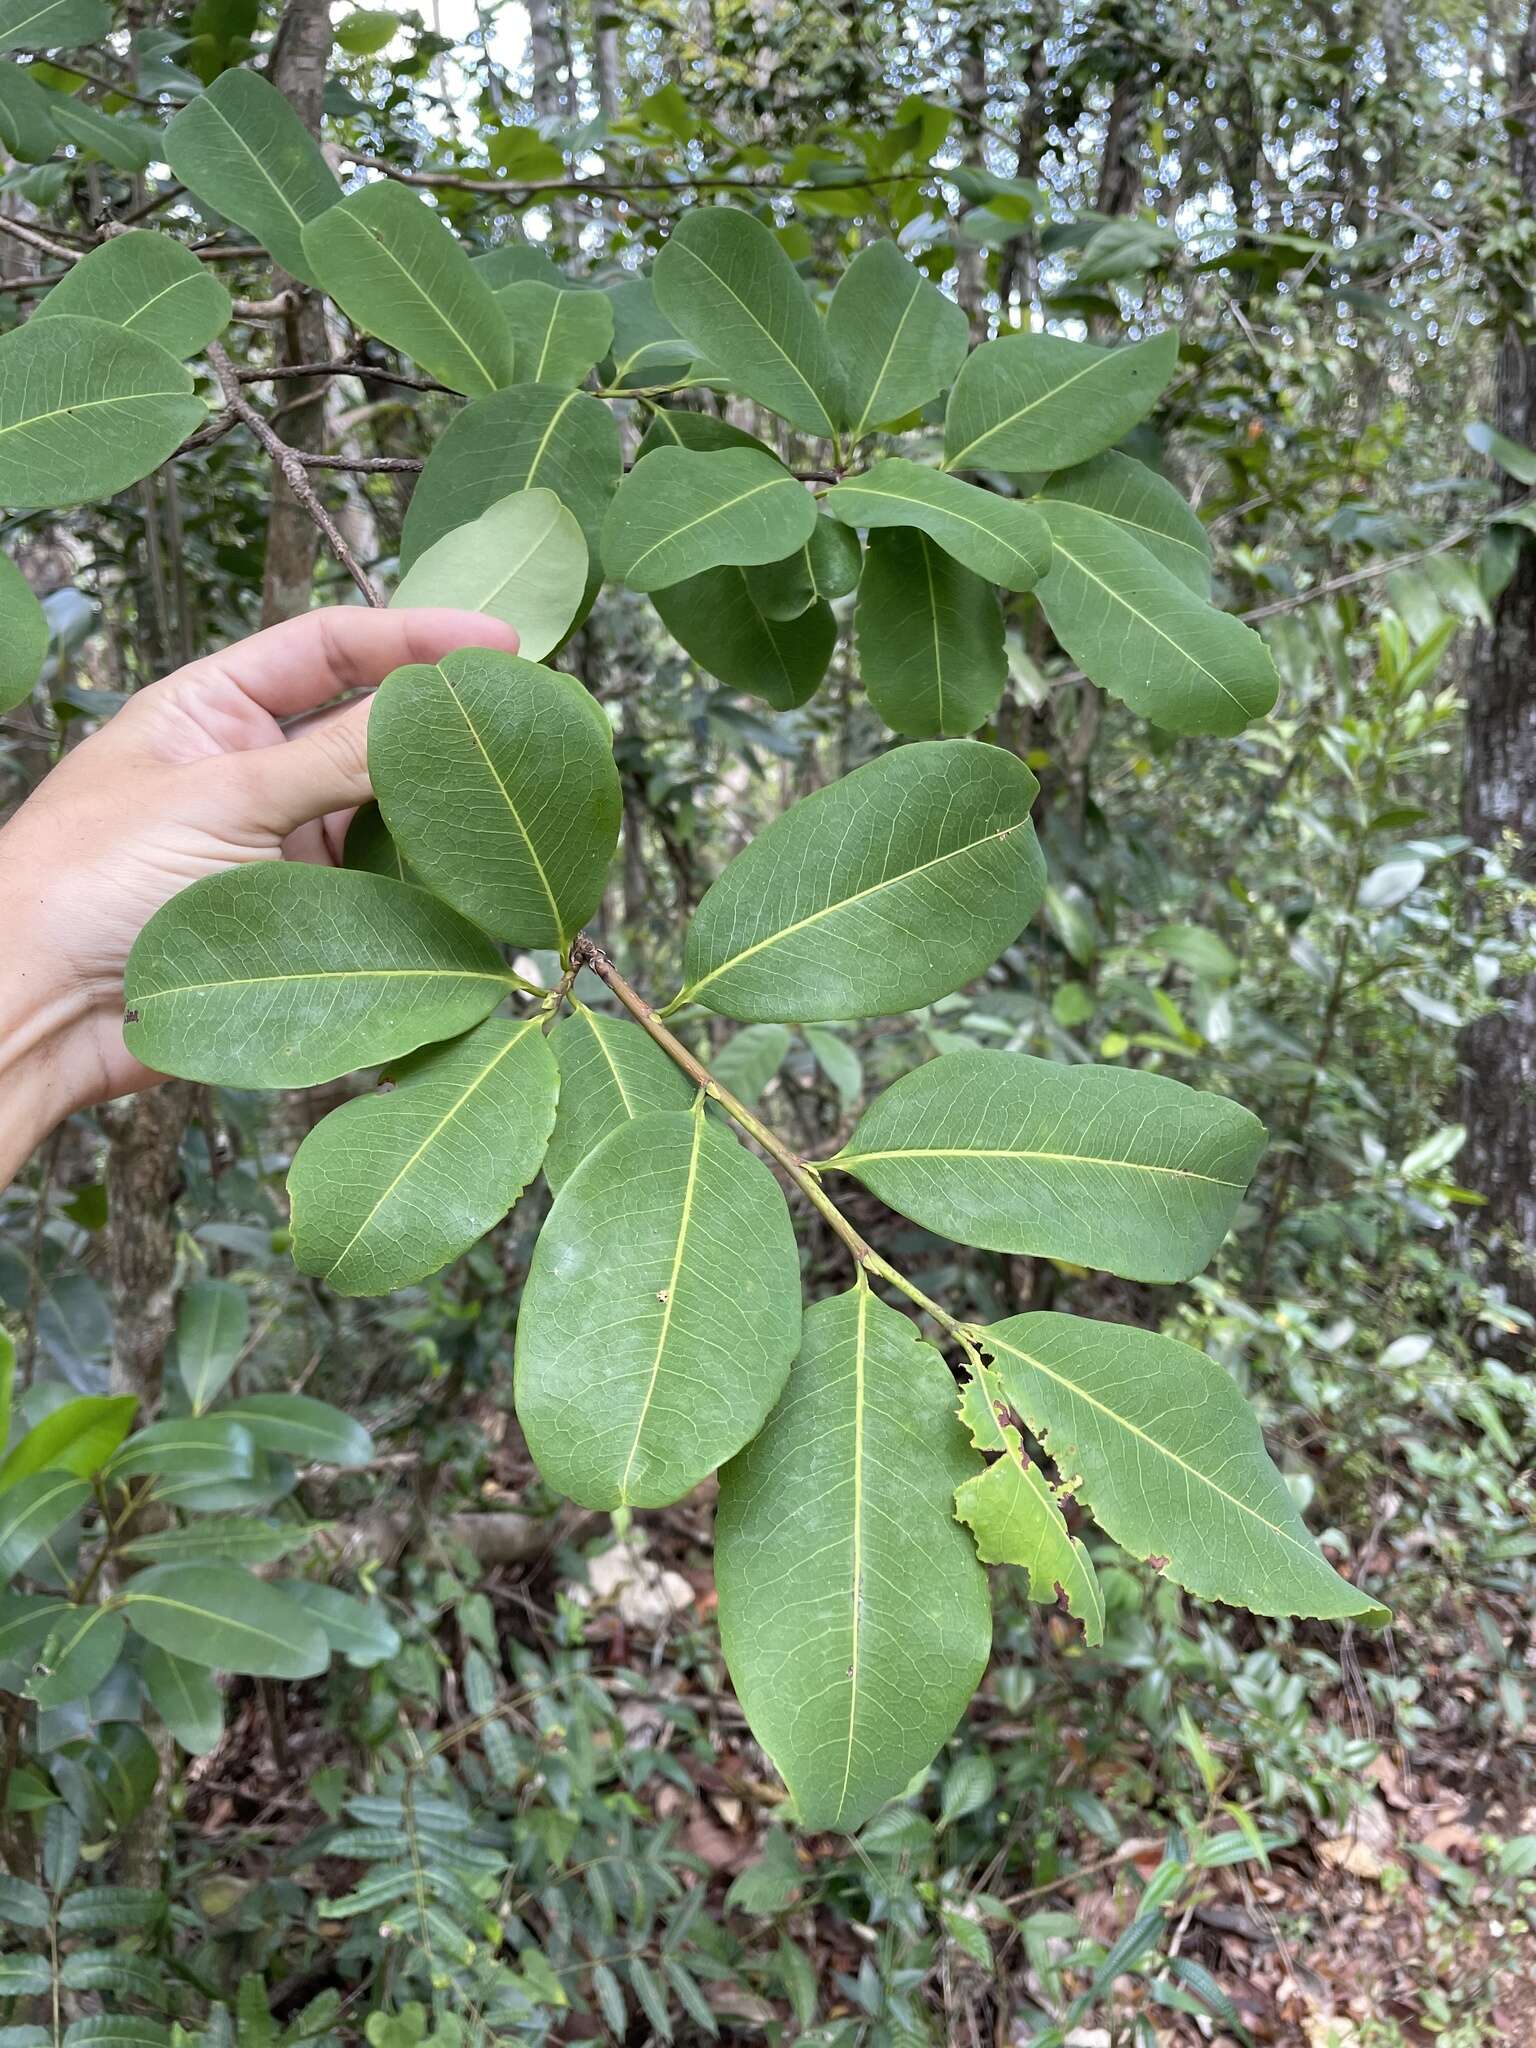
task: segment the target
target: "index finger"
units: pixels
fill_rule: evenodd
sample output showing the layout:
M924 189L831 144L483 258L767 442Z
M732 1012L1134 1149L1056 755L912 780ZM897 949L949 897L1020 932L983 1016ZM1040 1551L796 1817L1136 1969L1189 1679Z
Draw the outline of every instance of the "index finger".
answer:
M516 652L520 641L514 629L484 614L460 609L409 607L397 610L355 606L323 608L267 629L190 665L177 680L193 689L223 681L278 719L307 710L348 692L378 685L393 669L409 663L431 663L458 647L477 646Z

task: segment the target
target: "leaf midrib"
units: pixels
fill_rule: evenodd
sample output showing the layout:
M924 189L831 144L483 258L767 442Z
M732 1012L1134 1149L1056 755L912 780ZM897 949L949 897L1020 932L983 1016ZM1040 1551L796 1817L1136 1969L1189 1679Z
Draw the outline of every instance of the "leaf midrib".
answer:
M462 348L486 382L487 395L498 388L498 380L482 359L478 351L450 317L428 295L414 274L389 246L381 233L355 214L348 214L347 219L379 253L388 260L412 289L419 303Z
M1164 642L1219 690L1237 710L1247 717L1246 707L1233 691L1193 653L1154 619L1141 611L1090 569L1060 539L1052 527L1051 534L1054 549L1084 577L1102 591L1111 605L1119 605L1133 618ZM1181 594L1192 595L1181 586ZM1212 608L1217 616L1228 616Z
M192 984L176 984L136 996L130 1006L141 1010L149 1002L171 997L229 989L315 981L347 980L430 979L448 978L503 983L509 988L517 986L515 977L508 974L446 966L434 966L417 969L391 969L366 967L279 973Z
M679 241L674 245L678 251L698 264L734 302L762 335L806 393L818 413L829 437L833 431L831 419L826 407L807 377L790 356L784 346L770 331L729 283L727 279L686 242Z
M996 1159L1019 1160L1139 1172L1200 1181L1224 1188L1243 1189L1247 1184L1185 1168L1085 1155L1009 1147L977 1147L957 1146L897 1148L867 1153L841 1154L826 1164L843 1170L884 1160L939 1159Z
M692 1141L673 1257L651 1370L619 1488L621 1506L630 1506L629 1483L659 1379L662 1362L671 1326L690 1226L705 1126L701 1107L693 1113Z
M786 473L757 484L729 499L713 505L681 525L670 530L630 562L622 574L627 582L650 556L671 544L693 529L724 514L744 502L766 491L779 489L785 484L794 485L794 479Z
M991 843L1009 840L1015 833L1030 828L1028 812L1014 823L989 832L918 865L887 877L850 896L827 905L766 936L723 962L697 981L689 984L674 1000L675 1005L698 997L698 992L724 973L766 949L795 936L826 918L870 899L886 890L916 878Z
M939 504L903 491L869 483L869 472L865 477L849 479L836 487L837 491L875 500L878 504L895 503L914 506L932 516L952 519L981 533L984 537L1005 548L1025 567L1033 569L1033 564L1023 548L995 527L947 504ZM998 499L1000 505L1011 504L1022 510L1028 510L1022 502Z
M467 709L442 665L434 664L454 705L458 709L491 777L501 794L511 817L524 843L547 899L554 922L560 950L564 951L568 939L562 914L545 869L511 794L501 777Z
M853 1499L851 1577L852 1608L848 1724L844 1779L834 1820L839 1820L846 1806L852 1774L855 1729L860 1697L864 1565L863 1561L865 1376L869 1290L861 1271L858 1277L854 1367L854 1446L852 1464Z
M1028 402L1012 414L988 428L953 456L946 456L944 466L947 471L962 467L966 458L992 438L1063 394L1085 378L1093 375L1105 367L1105 357L1097 356L1094 360Z

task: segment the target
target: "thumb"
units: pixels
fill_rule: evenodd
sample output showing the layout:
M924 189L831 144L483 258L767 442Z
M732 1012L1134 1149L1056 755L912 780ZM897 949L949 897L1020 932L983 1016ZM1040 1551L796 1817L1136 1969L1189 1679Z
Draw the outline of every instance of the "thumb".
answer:
M309 726L282 743L226 757L226 764L239 776L248 809L244 822L282 838L305 824L331 813L367 802L372 794L367 761L367 728L372 696Z

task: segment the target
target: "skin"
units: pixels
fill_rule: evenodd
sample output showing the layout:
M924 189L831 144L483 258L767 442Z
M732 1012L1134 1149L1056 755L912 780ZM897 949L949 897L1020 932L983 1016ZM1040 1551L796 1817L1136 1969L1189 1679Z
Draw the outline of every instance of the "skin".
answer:
M441 609L374 610L348 607L317 610L201 660L144 689L57 765L0 833L0 1186L7 1182L53 1128L72 1112L156 1084L163 1078L131 1059L122 1039L122 982L129 949L144 924L171 897L200 877L246 862L284 858L336 866L354 808L371 796L365 745L372 691L390 671L406 663L434 661L462 645L517 650L517 634L481 614Z

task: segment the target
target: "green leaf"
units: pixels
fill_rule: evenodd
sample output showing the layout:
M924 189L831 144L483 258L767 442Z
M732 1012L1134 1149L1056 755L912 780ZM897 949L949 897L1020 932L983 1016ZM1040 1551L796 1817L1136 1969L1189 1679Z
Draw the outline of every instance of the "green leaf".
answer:
M129 2014L109 2014L74 2020L65 2031L63 2048L170 2048L170 2029L162 2022Z
M706 894L686 935L684 997L745 1021L811 1021L902 1013L946 995L981 973L1018 934L1041 899L1045 876L1029 813L1039 785L1014 755L971 741L924 743L897 749L797 803L738 855Z
M608 354L614 335L613 305L603 291L558 286L532 279L515 282L496 292L495 300L512 334L518 381L569 389L579 385L596 364Z
M133 1575L119 1597L130 1626L142 1640L200 1667L253 1676L303 1679L326 1669L330 1647L320 1626L282 1591L241 1570L223 1565L161 1564Z
M33 1929L47 1928L51 1916L47 1895L37 1886L26 1880L0 1873L0 1923Z
M1065 1260L1148 1282L1185 1280L1204 1267L1226 1234L1266 1140L1263 1124L1239 1104L1156 1075L1116 1067L1064 1066L1018 1053L987 1050L944 1054L893 1083L866 1112L835 1164L921 1226L969 1246Z
M433 664L405 666L388 676L376 696L367 736L370 772L387 825L402 854L433 889L487 931L523 945L565 947L598 905L619 829L622 801L607 717L578 681L498 650L462 648Z
M1071 1535L1055 1495L1039 1469L1024 1455L1018 1429L1001 1425L995 1411L1001 1403L1001 1387L986 1367L967 1386L959 1411L977 1448L1001 1453L983 1472L970 1477L955 1492L955 1515L973 1531L979 1557L984 1563L1016 1565L1027 1572L1032 1600L1052 1605L1060 1592L1072 1614L1082 1621L1090 1647L1103 1643L1104 1602L1086 1547Z
M20 1996L47 1994L53 1987L53 1972L47 1957L40 1954L35 1956L15 1955L0 1956L0 1999L10 2000Z
M467 1030L493 1009L514 984L490 940L424 891L370 874L264 860L210 876L184 890L150 920L130 953L125 981L125 1043L145 1064L192 1079L256 1088L309 1086Z
M430 376L471 396L491 393L513 383L513 340L494 294L472 267L467 255L431 203L391 180L383 179L356 191L305 225L302 236L306 258L317 282L360 327L406 353Z
M601 555L606 572L637 590L653 591L719 566L775 562L810 539L818 517L811 493L771 456L754 450L697 451L661 447L631 471L621 484L604 521Z
M377 9L356 9L344 16L333 30L334 42L350 54L360 56L376 55L386 48L400 28L402 18L394 12Z
M856 439L916 409L950 385L966 357L970 330L965 312L906 261L893 241L878 240L859 252L839 281L827 311L827 335L841 375L841 422Z
M819 515L808 541L783 560L747 569L746 578L754 603L768 620L787 621L801 616L818 598L828 600L848 594L858 586L864 559L856 533L834 518Z
M748 1106L755 1105L764 1090L777 1074L790 1048L790 1033L785 1025L777 1023L747 1025L736 1032L710 1057L711 1071L719 1082Z
M150 1425L134 1434L106 1466L106 1474L114 1482L141 1475L191 1477L205 1481L251 1477L254 1469L253 1444L249 1436L225 1416L176 1417Z
M1055 499L1042 501L1053 544L1050 572L1040 586L1039 599L1056 638L1092 680L1151 721L1173 732L1230 735L1273 708L1278 692L1278 677L1270 653L1260 636L1231 615L1214 609L1130 536L1126 528L1086 507Z
M534 279L556 287L565 287L569 282L543 249L526 243L507 243L475 255L470 260L477 273L494 291L524 279Z
M816 1025L808 1025L802 1030L805 1040L823 1073L837 1092L840 1110L846 1116L856 1106L863 1092L863 1068L858 1053L832 1031Z
M376 801L358 807L346 832L343 863L346 867L409 883L415 878L388 831Z
M1081 1482L1081 1498L1110 1536L1138 1558L1148 1558L1188 1591L1265 1614L1386 1621L1387 1611L1338 1577L1311 1540L1284 1481L1267 1455L1257 1421L1225 1371L1204 1353L1148 1330L1036 1312L1008 1319L983 1333L1008 1402L1042 1442L1061 1472Z
M135 1396L86 1396L65 1402L48 1414L14 1445L0 1464L0 1494L10 1490L23 1479L45 1471L65 1472L86 1479L98 1472L120 1444L130 1426L137 1403Z
M193 1521L184 1527L132 1539L121 1546L120 1555L136 1561L161 1562L237 1563L252 1566L271 1563L309 1545L316 1532L313 1526L300 1524L280 1525L253 1519L232 1517Z
M400 1637L377 1600L365 1600L334 1587L308 1580L297 1580L284 1585L285 1594L319 1624L332 1651L357 1669L369 1669L397 1655L400 1648Z
M223 1736L223 1702L219 1688L207 1669L151 1644L144 1653L141 1663L142 1678L151 1703L181 1748L191 1755L205 1755L217 1748Z
M242 1289L227 1281L202 1280L189 1283L182 1292L178 1306L175 1336L175 1364L195 1413L205 1409L229 1381L245 1347L250 1330L250 1302Z
M108 498L156 469L206 418L205 404L194 396L191 373L156 343L102 321L74 316L28 322L0 338L0 501L9 507L52 508Z
M60 1595L3 1593L0 1597L0 1668L23 1666L48 1637L67 1624L80 1610ZM0 1921L5 1920L3 1881L0 1879Z
M673 446L704 452L717 452L723 449L739 448L754 449L773 457L774 452L765 442L745 430L711 414L695 412L682 407L653 406L650 410L649 422L636 451L635 462L659 448Z
M699 206L686 211L656 259L652 277L655 300L662 314L735 389L808 432L830 438L834 431L831 413L837 402L836 370L826 332L801 278L769 229L746 213L729 207Z
M100 0L4 0L0 7L0 51L73 49L99 43L111 30L112 10Z
M295 1263L344 1295L383 1294L423 1278L469 1249L508 1212L539 1169L555 1116L559 1075L538 1014L517 1021L492 1017L462 1039L421 1052L390 1070L391 1091L365 1096L332 1111L304 1138L288 1174Z
M1044 499L1081 506L1114 523L1198 596L1209 600L1211 589L1211 547L1205 528L1178 490L1144 463L1110 451L1082 465L1053 476L1044 487Z
M231 299L210 268L169 235L137 229L108 239L65 273L44 298L34 318L81 315L108 322L153 341L178 359L193 355L224 330L231 316Z
M715 1556L722 1642L734 1686L754 1733L788 1783L802 1827L853 1829L904 1788L949 1735L984 1670L991 1640L987 1584L969 1536L952 1520L953 1491L977 1466L954 1414L954 1384L940 1357L903 1317L861 1286L808 1308L802 1345L783 1397L764 1430L721 1474Z
M617 389L657 388L683 381L693 364L694 352L657 308L650 276L629 276L608 288L606 295L612 312L611 383Z
M1231 980L1239 973L1240 962L1219 935L1202 926L1190 924L1170 924L1159 927L1147 935L1144 945L1183 966L1199 978L1217 981Z
M0 553L0 714L24 702L31 694L39 678L48 649L50 633L46 615L23 575L8 556Z
M1528 487L1536 485L1536 452L1500 433L1486 422L1476 421L1464 427L1464 437L1469 446L1492 461L1507 474Z
M307 1396L285 1393L246 1395L220 1408L219 1417L238 1423L260 1449L292 1456L306 1463L325 1463L343 1468L367 1465L373 1454L372 1438L362 1425L328 1403Z
M444 536L417 558L396 589L391 604L453 607L485 613L516 628L523 658L537 662L560 644L580 609L588 577L587 546L578 521L551 489L537 489L510 494L471 522Z
M558 1193L578 1164L612 1132L636 1118L658 1112L688 1109L695 1089L667 1054L635 1023L593 1011L575 1002L570 1013L558 1022L548 1040L559 1070L559 1109L543 1168L552 1191Z
M254 235L286 271L307 284L318 284L301 240L304 226L335 205L342 193L317 141L278 90L252 70L233 68L223 71L205 91L185 105L165 130L164 153L173 172L197 199Z
M702 669L728 687L763 697L775 710L793 710L814 695L831 661L839 632L831 604L817 600L793 619L773 619L761 609L748 570L730 566L710 570L653 593L652 602L668 631Z
M1178 234L1152 221L1122 218L1110 221L1090 235L1076 268L1075 283L1080 287L1123 278L1140 277L1179 250Z
M14 62L0 63L0 141L13 156L34 163L44 163L55 154L58 138L51 111L51 96L38 86L27 67Z
M7 1583L28 1561L39 1546L87 1501L91 1492L87 1483L65 1472L43 1471L19 1482L0 1501L0 1584Z
M107 1607L93 1606L77 1609L68 1622L61 1625L43 1647L26 1689L27 1697L44 1709L61 1706L89 1695L103 1682L118 1660L127 1627L121 1614Z
M861 584L855 622L860 670L874 708L895 731L918 738L973 732L996 711L1008 675L1002 614L994 589L917 530L893 528L872 533Z
M122 115L108 114L90 103L59 96L49 107L56 128L65 139L101 158L115 169L131 175L144 173L157 153L161 135L156 129Z
M836 486L826 494L826 508L848 524L867 528L918 528L977 575L1012 590L1029 590L1045 575L1052 559L1051 534L1039 512L1015 499L1007 499L907 459L896 457L879 460L870 470Z
M515 1388L517 1414L544 1479L582 1505L599 1508L662 1506L680 1498L759 1430L781 1389L798 1340L799 1260L784 1198L769 1169L698 1111L648 1115L620 1126L580 1163L557 1195L534 1252L518 1321Z
M462 408L433 447L411 499L401 541L401 566L407 570L431 543L474 519L509 494L538 487L552 489L580 523L590 556L588 602L600 578L602 520L623 469L618 427L610 407L586 393L556 391L553 387L519 384Z
M949 400L945 424L945 465L950 470L986 468L1009 471L1050 471L1070 467L1114 445L1151 411L1175 372L1179 348L1177 332L1169 329L1133 346L1107 349L1047 334L1025 333L1006 336L975 349L959 373Z

